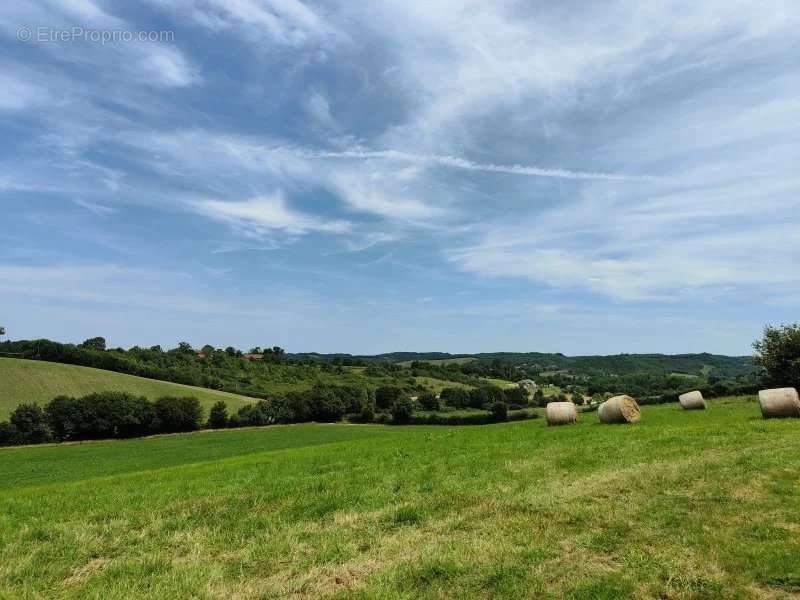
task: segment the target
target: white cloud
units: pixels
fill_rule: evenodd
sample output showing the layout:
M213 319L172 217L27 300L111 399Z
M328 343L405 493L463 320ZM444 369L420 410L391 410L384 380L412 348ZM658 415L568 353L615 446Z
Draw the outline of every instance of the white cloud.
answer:
M361 252L379 245L396 242L403 239L402 235L395 233L390 233L378 231L370 232L358 239L345 240L344 244L347 252Z
M400 189L393 190L390 172L362 167L346 169L336 170L331 175L329 181L340 197L354 210L376 214L384 217L413 223L420 226L433 225L433 220L443 216L449 211L433 203L409 196Z
M296 0L150 0L165 11L206 28L202 36L221 33L252 42L263 57L275 51L303 65L311 49L326 46L333 58L323 73L293 69L276 94L294 94L292 105L252 124L253 131L282 131L290 140L224 131L232 116L195 113L218 129L169 130L167 115L182 112L162 90L195 86L196 94L219 93L189 56L173 45L150 44L98 47L53 44L40 49L51 58L52 70L28 78L20 69L0 74L0 110L21 111L61 100L38 143L55 158L46 166L38 157L0 183L0 189L16 190L49 166L66 198L100 214L108 208L90 192L100 178L112 192L171 210L190 194L189 209L264 242L246 247L270 248L270 236L299 236L315 232L338 234L342 246L354 252L380 243L425 237L425 228L436 229L438 248L461 270L479 275L516 277L555 287L588 289L617 299L669 299L688 292L717 293L765 285L795 286L800 179L796 175L800 79L772 58L789 60L800 13L792 2L613 3L556 9L503 0L492 3L450 0L317 5ZM0 6L1 31L12 36L12 23L130 25L91 0L43 0ZM360 80L362 87L344 92L336 87L346 59L353 59L341 81ZM294 208L298 199L331 202L317 213ZM87 154L121 160L118 171L85 159ZM320 150L307 140L332 132L340 137L319 143L337 151ZM68 85L49 76L69 62ZM304 112L310 118L301 132L292 129ZM366 126L350 116L369 109ZM349 38L354 43L332 48L331 43ZM132 118L108 106L136 111ZM780 246L763 248L765 237ZM690 79L707 72L708 81Z
M136 76L143 82L148 84L166 87L187 87L201 82L202 78L198 69L194 66L175 48L164 46L157 46L146 50L136 62L135 66Z
M325 43L341 37L340 32L306 4L298 0L149 0L150 3L169 11L180 17L189 16L197 23L216 32L232 29L244 29L245 33L258 42L268 39L278 44L299 47L314 43Z
M102 44L80 39L61 41L37 41L40 28L44 30L69 31L77 27L89 31L104 30L138 32L136 25L106 12L100 4L92 0L30 0L24 3L8 2L0 4L0 31L15 40L18 27L27 27L32 31L33 39L27 43L48 54L56 61L85 67L94 70L93 75L100 81L114 80L121 87L129 88L131 83L156 87L184 87L202 82L198 68L189 61L175 45L148 41L115 42ZM106 87L98 91L107 97L110 92ZM63 86L57 93L64 94Z
M425 227L433 226L435 220L446 217L451 211L439 197L435 200L417 197L409 188L417 177L409 178L407 172L383 161L352 155L350 163L332 162L329 155L316 150L286 145L280 141L250 137L221 135L201 130L169 134L122 134L119 141L153 153L148 160L154 169L168 175L205 177L213 170L215 179L228 178L239 182L243 179L261 187L272 183L288 189L307 189L313 186L322 187L339 197L349 210L377 215L384 218Z
M110 15L93 0L47 0L48 9L51 13L56 11L61 12L67 17L77 20L81 25L86 24L90 24L96 26L115 26L121 24L120 20Z
M39 186L21 182L13 177L0 175L0 192L27 191L41 191L47 189Z
M644 175L572 171L565 169L548 169L527 165L503 165L478 163L460 157L437 155L424 155L395 151L375 151L356 149L332 152L290 145L279 140L218 134L200 129L166 134L123 133L119 138L121 142L151 153L152 158L147 158L153 168L167 175L203 178L213 170L216 180L228 177L237 181L250 181L262 186L271 182L288 189L306 189L310 186L321 186L339 197L351 211L366 213L418 227L429 228L445 223L450 229L458 218L459 191L448 184L439 184L428 171L432 167L471 172L484 172L524 176L576 180L654 181L659 178Z
M383 147L447 149L454 141L470 137L468 124L504 110L523 114L525 119L536 119L599 100L594 92L606 86L616 89L618 101L639 90L635 80L699 58L712 64L727 60L738 48L778 33L793 35L800 20L796 7L788 0L776 0L764 3L726 1L645 3L630 1L595 4L537 5L531 7L509 0L487 3L476 0L442 0L433 4L424 0L382 2L364 9L358 4L344 14L382 39L396 60L390 77L414 100L414 108L405 122L393 126L380 142ZM610 103L615 99L606 91L601 99Z
M46 97L44 90L32 82L18 79L8 74L0 73L0 111L17 111L34 106L42 102Z
M311 232L321 232L339 234L348 232L352 226L347 221L333 219L328 220L297 211L289 207L282 193L277 192L269 196L261 196L238 202L211 200L202 200L190 204L189 208L205 216L227 223L245 235L256 237L261 237L280 232L292 235L301 235Z
M108 216L115 213L116 209L114 208L95 203L84 199L77 198L72 201L77 205L101 217Z
M485 277L523 277L546 287L586 289L619 300L702 301L742 291L757 292L760 286L777 286L781 294L800 289L800 275L792 265L800 261L800 249L792 240L800 239L800 178L712 182L698 177L691 187L644 183L629 191L617 190L612 184L598 183L583 190L582 195L520 222L496 221L483 225L484 233L476 242L452 248L446 254L458 268ZM736 173L736 164L726 167L727 173Z

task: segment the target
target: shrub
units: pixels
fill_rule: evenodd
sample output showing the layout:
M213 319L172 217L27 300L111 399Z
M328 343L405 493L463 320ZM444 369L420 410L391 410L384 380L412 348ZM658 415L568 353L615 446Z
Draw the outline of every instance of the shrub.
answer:
M471 389L468 393L468 401L467 406L477 409L482 409L495 402L501 401L505 401L506 397L503 389L493 385L486 385L479 388Z
M355 386L336 386L331 388L344 405L345 412L350 413L359 413L364 405L370 400L370 394L366 388Z
M526 390L520 387L514 387L503 390L504 401L510 405L524 406L528 404L528 394Z
M776 327L767 326L764 330L762 339L754 342L753 346L756 351L755 363L766 370L766 385L778 387L791 387L800 388L800 324L793 324Z
M721 381L714 383L711 387L712 396L720 397L728 395L732 392L733 386L729 383L725 381ZM800 369L800 354L798 357L798 366ZM798 379L800 382L800 377Z
M101 337L96 337L85 340L82 344L77 347L89 350L93 350L106 351L106 342L105 338Z
M369 423L374 421L376 417L374 402L371 402L364 407L358 417L359 421L362 423Z
M59 405L47 411L55 417L58 411L62 420L58 428L63 433L69 435L69 440L137 437L155 433L154 423L155 419L153 405L145 398L121 392L108 391L86 395L76 400L60 397L51 402Z
M396 424L408 424L411 420L414 410L412 401L406 397L401 397L392 405L391 410L392 422Z
M198 399L194 397L173 397L168 396L157 399L154 406L156 421L156 431L164 433L193 431L199 428L202 417L202 409Z
M364 400L359 412L355 416L355 420L362 423L368 423L375 420L376 412L376 407L374 398L369 395L367 395Z
M505 401L505 397L504 390L501 388L493 385L489 385L484 387L488 399L488 403L500 401Z
M322 422L333 422L340 421L345 413L345 404L341 398L336 394L333 388L320 385L316 385L309 393L308 403L311 411L311 420Z
M268 425L274 422L274 413L266 400L260 400L253 404L242 406L238 411L236 418L230 420L230 425L240 427Z
M388 424L392 422L392 419L389 413L382 412L375 415L374 421L375 423L384 424Z
M13 425L8 421L0 422L0 446L10 446L18 443L18 433L14 425Z
M24 444L35 444L47 442L51 440L52 436L46 420L45 414L43 410L39 405L35 404L21 404L11 413L9 421L15 432L15 436L17 443Z
M289 393L283 398L277 397L270 399L270 404L272 405L275 418L275 422L281 423L302 422L313 420L313 411L309 399L308 391L294 391Z
M469 397L468 406L473 408L480 409L484 407L489 401L489 396L487 388L476 388L469 391Z
M423 410L430 411L436 411L440 410L441 406L440 400L434 392L427 391L421 394L420 394L417 400L420 406Z
M383 410L390 409L402 395L402 391L399 387L393 386L381 386L376 389L375 394L375 401L378 408Z
M448 406L458 409L460 409L468 407L470 403L470 395L468 390L461 388L446 388L441 391L440 396L441 402Z
M214 429L225 428L228 424L228 416L226 403L220 400L211 407L207 426Z
M55 398L48 403L45 407L45 414L52 433L55 439L60 441L72 439L80 429L83 420L82 415L78 407L78 403L75 398L62 395Z
M502 401L495 401L490 404L489 409L493 419L497 421L503 421L507 420L508 414L508 407L506 403Z

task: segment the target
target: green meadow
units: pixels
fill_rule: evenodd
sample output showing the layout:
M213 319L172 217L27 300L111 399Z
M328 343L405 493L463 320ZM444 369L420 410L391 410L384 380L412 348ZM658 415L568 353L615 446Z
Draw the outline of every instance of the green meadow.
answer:
M754 398L711 400L707 412L684 412L676 404L643 408L642 422L634 426L599 425L595 413L584 413L576 426L548 428L543 420L471 427L407 427L310 424L188 434L132 440L0 449L0 598L466 598L793 598L800 592L800 420L763 421Z
M43 406L59 394L77 396L103 391L120 391L147 397L152 400L162 396L195 396L206 411L216 402L222 400L233 410L255 401L251 398L215 390L155 380L88 367L42 361L6 358L0 358L0 421L6 419L16 406L22 403L37 403Z
M442 389L449 388L472 389L474 386L452 381L426 376L416 376L414 379L417 384L421 385L437 394L441 393Z

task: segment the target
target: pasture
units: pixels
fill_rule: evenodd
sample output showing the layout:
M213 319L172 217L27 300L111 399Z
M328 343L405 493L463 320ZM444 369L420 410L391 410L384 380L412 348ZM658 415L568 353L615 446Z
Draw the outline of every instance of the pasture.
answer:
M215 402L223 399L232 411L255 401L249 397L203 388L155 380L88 367L42 361L6 358L0 358L0 421L6 419L13 409L21 403L37 403L43 406L58 395L78 396L101 391L119 391L144 396L152 400L162 396L193 396L198 398L206 413Z
M418 376L414 378L416 383L438 394L445 388L473 389L474 386L452 381L426 376Z
M520 598L791 598L800 588L800 421L763 421L752 397L709 401L708 411L684 412L676 404L643 408L642 422L634 426L599 426L595 413L580 414L579 425L548 429L543 419L480 427L401 427L310 424L156 437L136 440L2 449L0 453L0 596L10 598L177 598L335 597L340 598Z

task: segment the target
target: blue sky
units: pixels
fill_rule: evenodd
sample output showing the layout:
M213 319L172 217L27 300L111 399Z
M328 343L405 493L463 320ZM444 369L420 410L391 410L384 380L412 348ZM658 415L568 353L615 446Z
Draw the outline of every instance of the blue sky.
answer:
M8 0L0 8L0 320L12 338L48 337L72 342L104 334L112 345L280 345L291 351L374 353L388 351L559 351L569 354L706 351L745 355L764 324L797 321L800 298L800 11L796 2L577 2L379 1L370 3L290 0ZM168 33L159 40L97 42L90 37L109 31ZM58 42L51 34L75 27L86 32ZM20 41L21 26L34 38Z

